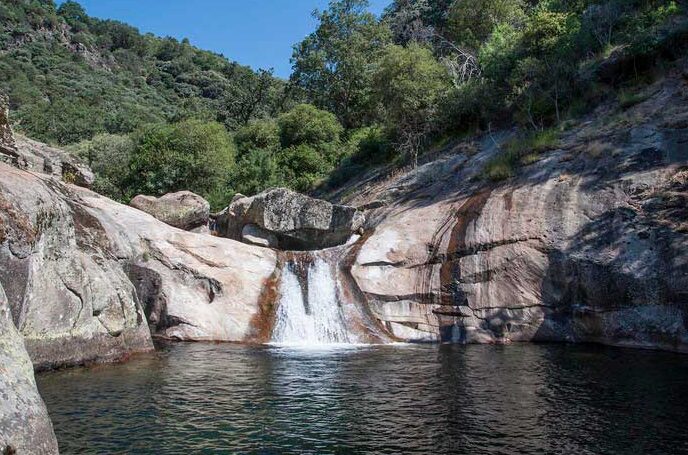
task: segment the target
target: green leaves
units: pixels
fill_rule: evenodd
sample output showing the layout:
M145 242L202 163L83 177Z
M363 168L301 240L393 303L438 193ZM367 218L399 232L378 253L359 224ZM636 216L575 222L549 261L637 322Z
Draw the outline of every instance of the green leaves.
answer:
M196 120L189 120L170 125L155 125L145 129L137 135L137 149L131 164L132 175L144 177L133 187L146 194L160 195L168 192L186 189L205 195L212 191L215 187L222 184L234 163L235 149L230 137L222 125L215 122L206 123Z
M269 119L251 122L238 130L235 138L241 158L232 172L229 181L233 190L245 194L251 195L273 186L284 186L301 191L308 191L328 175L341 158L342 145L340 139L343 128L332 113L318 109L314 105L302 104L281 115L275 120Z
M0 89L10 96L14 118L20 122L19 130L34 138L63 145L90 139L96 134L109 133L114 134L129 133L144 124L154 122L174 122L190 118L202 118L223 123L232 131L251 120L276 115L293 104L285 82L274 77L270 71L256 71L229 61L220 55L193 47L188 41L141 34L138 29L115 20L105 20L89 17L82 6L73 1L66 1L55 11L54 2L39 0L1 2L0 11Z
M340 0L331 2L328 10L315 13L320 25L315 31L295 46L292 61L294 69L291 80L306 93L307 97L318 107L333 112L346 128L361 126L370 120L371 81L373 66L384 46L391 42L391 32L387 26L377 21L373 15L365 11L367 0Z
M317 109L314 105L300 104L288 112L281 115L278 119L281 145L286 148L296 145L308 144L316 146L339 141L340 134L343 132L343 128L332 113Z

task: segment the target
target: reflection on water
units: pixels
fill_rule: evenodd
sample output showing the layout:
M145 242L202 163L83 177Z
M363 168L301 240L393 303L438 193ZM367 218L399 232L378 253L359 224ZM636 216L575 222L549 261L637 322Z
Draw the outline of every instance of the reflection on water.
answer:
M590 346L543 345L481 346L374 346L327 350L302 350L222 344L170 344L158 352L123 364L38 374L38 384L51 414L62 453L135 453L166 454L252 452L344 453L361 452L392 453L667 453L688 452L688 356Z

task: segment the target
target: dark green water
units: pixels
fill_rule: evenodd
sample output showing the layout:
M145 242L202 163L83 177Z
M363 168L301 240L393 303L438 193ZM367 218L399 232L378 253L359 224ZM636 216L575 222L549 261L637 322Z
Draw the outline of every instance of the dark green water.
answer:
M125 453L148 454L230 453L474 453L481 454L550 453L593 454L640 453L688 453L688 356L657 352L586 346L521 344L508 346L384 346L316 351L223 344L171 344L156 353L122 364L40 374L37 382L51 414L62 453Z

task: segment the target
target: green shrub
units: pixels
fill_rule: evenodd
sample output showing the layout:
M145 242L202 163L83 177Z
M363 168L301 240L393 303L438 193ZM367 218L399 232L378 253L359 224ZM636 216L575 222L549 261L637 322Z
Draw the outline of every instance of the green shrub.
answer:
M103 134L95 136L92 140L83 141L68 148L68 150L82 158L91 168L96 175L93 189L99 193L122 202L127 202L129 194L128 188L130 177L129 163L135 150L135 144L129 136L122 135Z
M239 154L244 154L257 149L277 151L280 146L280 131L276 121L273 119L261 119L251 121L235 133L234 138Z
M284 182L280 178L278 165L275 156L275 152L271 150L261 149L253 149L241 156L239 160L230 173L229 178L229 187L235 192L241 193L245 195L253 195L273 186L283 186Z
M136 149L130 162L130 191L158 196L170 192L182 190L190 190L207 198L226 187L227 178L235 160L235 146L223 125L215 122L208 123L195 120L189 120L167 125L163 124L147 126L135 134Z
M627 109L635 105L643 102L650 98L650 93L642 93L627 91L619 91L618 98L619 104L622 109Z
M530 153L540 153L555 149L559 146L559 135L557 130L552 128L532 133L526 135L512 140L506 143L505 146L506 150L515 154L520 157Z
M539 160L542 153L557 148L559 144L558 132L554 129L549 129L528 134L524 136L511 140L504 144L500 153L485 164L482 173L483 177L493 181L499 181L507 179L515 175L518 167L531 164Z
M279 126L280 140L283 148L305 144L312 145L316 145L335 142L338 142L343 128L332 113L319 109L312 105L306 104L300 104L288 112L281 115L277 121Z

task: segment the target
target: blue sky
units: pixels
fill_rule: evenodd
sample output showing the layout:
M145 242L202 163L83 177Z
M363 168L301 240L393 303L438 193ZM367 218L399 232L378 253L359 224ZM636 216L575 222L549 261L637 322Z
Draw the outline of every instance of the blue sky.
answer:
M255 68L274 68L276 75L286 78L291 72L290 60L293 45L314 30L316 23L310 15L315 8L322 9L327 8L328 0L77 0L86 10L89 15L101 18L115 19L131 24L144 32L150 32L162 36L172 36L179 39L186 37L197 47L221 53L230 59ZM391 0L370 0L371 12L379 15Z

